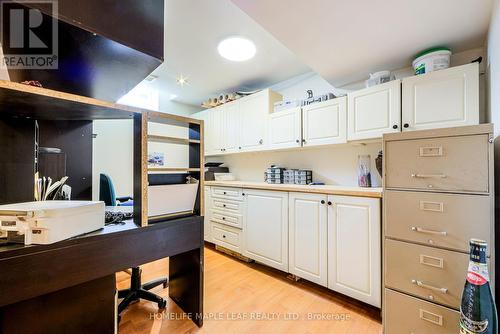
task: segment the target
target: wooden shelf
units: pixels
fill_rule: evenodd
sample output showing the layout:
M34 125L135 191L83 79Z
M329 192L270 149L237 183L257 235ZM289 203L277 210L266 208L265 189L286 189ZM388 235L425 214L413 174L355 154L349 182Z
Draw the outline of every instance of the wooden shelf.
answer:
M198 125L202 124L203 121L196 119L160 112L154 111L148 111L147 116L149 122L157 123L174 125L186 127L189 127L190 124L194 124Z
M148 172L186 172L184 173L191 172L199 172L202 170L199 168L179 168L173 167L169 168L165 167L150 167L152 168L148 168Z
M157 135L148 135L148 141L158 142L162 142L180 144L191 144L189 143L199 144L200 140L191 139L185 138L173 137Z

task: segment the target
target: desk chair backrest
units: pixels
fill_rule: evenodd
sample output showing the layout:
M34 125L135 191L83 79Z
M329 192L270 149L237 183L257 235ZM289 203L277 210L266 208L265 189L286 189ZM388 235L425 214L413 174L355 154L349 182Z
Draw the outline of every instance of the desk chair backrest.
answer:
M116 206L117 204L116 196L112 180L111 179L107 174L102 174L101 172L100 177L99 200L104 201L106 206Z

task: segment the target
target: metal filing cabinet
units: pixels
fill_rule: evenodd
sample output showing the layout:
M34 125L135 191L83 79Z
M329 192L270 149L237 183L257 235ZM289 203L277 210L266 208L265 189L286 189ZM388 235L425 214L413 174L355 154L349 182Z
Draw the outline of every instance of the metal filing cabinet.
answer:
M461 295L467 271L469 240L475 238L487 240L489 246L491 281L494 285L494 220L493 171L493 127L490 123L480 125L389 134L383 136L384 156L384 282L383 315L385 334L416 333L433 333L446 334L457 333Z

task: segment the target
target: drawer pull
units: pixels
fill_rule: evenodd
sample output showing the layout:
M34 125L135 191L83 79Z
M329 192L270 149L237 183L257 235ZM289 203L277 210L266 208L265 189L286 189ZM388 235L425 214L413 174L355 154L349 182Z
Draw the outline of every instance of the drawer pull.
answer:
M420 147L420 153L419 151L421 157L432 157L443 156L443 150L442 146L438 146L436 147Z
M425 229L418 227L413 227L415 226L411 227L411 230L417 232L429 234L439 235L446 236L447 234L447 232L445 231L437 231Z
M444 174L423 174L413 173L412 172L411 177L416 178L446 178L446 175Z
M431 323L439 326L443 326L443 317L440 315L421 309L419 309L420 317L421 320L427 321Z
M444 203L438 202L420 201L420 210L424 211L443 212L444 210Z
M424 282L417 280L413 279L411 282L416 285L423 288L435 291L440 292L444 294L447 294L448 290L447 288L441 288L432 286L424 283Z
M421 254L420 257L420 264L421 264L438 268L443 268L444 266L444 261L442 258L434 257L426 255Z

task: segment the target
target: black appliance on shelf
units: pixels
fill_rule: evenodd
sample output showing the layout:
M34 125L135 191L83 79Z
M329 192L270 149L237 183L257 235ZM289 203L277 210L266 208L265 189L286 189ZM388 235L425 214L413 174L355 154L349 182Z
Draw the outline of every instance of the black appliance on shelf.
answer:
M215 179L215 173L229 173L229 168L227 167L222 167L220 166L224 163L216 162L209 162L205 163L205 181L214 181Z

